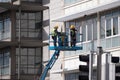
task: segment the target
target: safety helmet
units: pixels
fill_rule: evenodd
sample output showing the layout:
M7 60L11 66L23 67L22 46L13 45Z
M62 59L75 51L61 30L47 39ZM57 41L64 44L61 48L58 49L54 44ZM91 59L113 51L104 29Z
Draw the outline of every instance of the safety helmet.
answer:
M74 29L75 27L76 26L72 25L71 24L70 29Z
M54 26L54 29L58 29L58 26Z

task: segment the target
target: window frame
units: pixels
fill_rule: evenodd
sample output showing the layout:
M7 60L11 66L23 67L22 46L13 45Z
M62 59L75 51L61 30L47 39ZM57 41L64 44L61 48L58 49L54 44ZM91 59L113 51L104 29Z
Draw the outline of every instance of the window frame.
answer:
M120 23L119 22L120 16L119 15L115 15L108 18L105 18L105 38L110 38L115 36L120 35L120 30L119 32L120 27ZM118 27L118 34L114 35L113 32L113 18L115 17L119 17L117 18L118 20L118 25L117 23ZM110 19L111 23L111 35L109 36L107 36L106 28L107 26L106 27L107 23L106 25L106 19Z

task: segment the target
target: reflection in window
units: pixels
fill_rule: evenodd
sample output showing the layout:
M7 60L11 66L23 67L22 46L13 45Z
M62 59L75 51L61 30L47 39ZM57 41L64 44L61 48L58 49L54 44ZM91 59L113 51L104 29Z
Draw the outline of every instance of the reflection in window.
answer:
M97 27L97 22L96 18L94 19L93 20L93 40L97 40L97 28L96 25Z
M35 63L41 62L41 49L39 48L22 48L21 51L20 58L21 64L20 62L21 67L20 71L21 69L21 74L37 74L37 71L35 70L38 70L38 65L34 65L36 64ZM17 72L17 67L18 65L17 61L18 57L17 59L18 55L19 52L17 51L19 50L17 47L16 52L16 74ZM42 65L39 65L40 66L42 67ZM23 53L24 51L24 55Z
M39 15L43 15L42 14L41 12L35 13L28 13L22 12L21 19L21 37L29 38L27 37L32 38L36 38L41 39L42 38L42 34L40 33L42 30L42 21L41 23L42 19L41 16L37 16ZM16 37L18 37L19 29L19 15L20 14L16 13L16 25L17 29L16 27L17 34Z
M80 80L78 79L79 73L80 72L77 72L73 73L66 73L65 76L65 80Z
M86 25L83 25L82 27L82 31L83 37L82 35L83 41L86 41Z
M80 1L84 1L82 0L64 0L64 4L67 5L68 5L79 2Z
M105 17L103 16L101 16L100 25L100 36L102 39L105 38Z
M111 26L111 19L106 19L106 36L111 36L111 31L112 33Z
M118 17L114 17L113 20L113 35L119 34L118 33Z
M0 2L11 2L11 0L0 0Z
M0 33L2 33L3 29L3 21L0 21Z
M93 33L92 28L93 30L92 26L93 22L92 24L92 20L88 20L87 23L87 29L88 41L91 40L92 40L92 31Z
M0 40L6 39L10 38L11 35L10 30L11 25L11 21L7 14L1 14L0 19Z
M0 51L0 75L8 75L9 73L9 58L10 56L9 49L4 49Z

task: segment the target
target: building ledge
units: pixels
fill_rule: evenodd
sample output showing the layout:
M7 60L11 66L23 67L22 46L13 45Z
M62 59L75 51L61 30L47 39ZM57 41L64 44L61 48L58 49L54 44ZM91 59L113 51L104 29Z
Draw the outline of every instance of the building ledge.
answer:
M95 8L91 8L91 9L80 12L68 15L65 15L52 20L52 21L59 22L63 22L72 20L77 19L86 15L89 15L94 14L98 12L101 12L111 9L118 7L120 7L120 1L114 1L116 2L109 3L102 5L96 6Z
M0 2L0 8L1 6L0 11L0 13L2 9L2 11L5 10L19 10L20 7L22 11L29 12L37 12L42 11L48 9L48 7L46 6L41 6L41 4L28 2L21 2L21 4L20 5L16 4L13 4L9 2Z
M41 47L49 45L48 43L43 43L39 41L40 42L36 41L38 42L32 41L24 41L20 43L20 46L23 47ZM11 42L13 41L0 41L0 48L8 47L13 46L14 46L18 47L19 46L19 42L17 41Z

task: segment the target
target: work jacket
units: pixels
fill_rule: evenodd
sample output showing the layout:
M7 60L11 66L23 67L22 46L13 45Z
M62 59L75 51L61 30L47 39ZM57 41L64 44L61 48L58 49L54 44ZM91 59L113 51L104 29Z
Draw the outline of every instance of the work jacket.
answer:
M58 32L57 29L53 29L52 32L51 36L52 35L53 36L57 36Z

